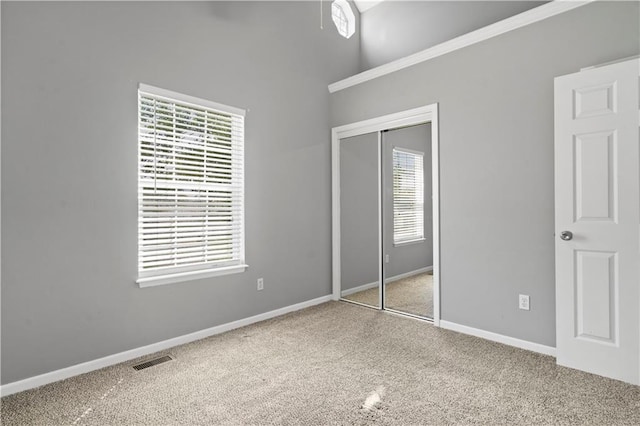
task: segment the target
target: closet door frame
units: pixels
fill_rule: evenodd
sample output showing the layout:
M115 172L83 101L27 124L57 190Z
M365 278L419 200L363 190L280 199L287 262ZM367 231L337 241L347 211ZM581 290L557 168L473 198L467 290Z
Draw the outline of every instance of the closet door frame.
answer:
M397 128L427 123L431 123L433 222L433 324L439 327L440 317L440 262L439 173L438 104L434 103L426 106L352 123L332 128L332 279L332 300L341 300L341 277L340 186L340 140L369 133L378 132L378 150L380 150L380 132ZM384 282L382 245L379 249L379 283ZM384 309L383 298L383 286L379 286L379 309ZM382 204L379 200L378 210L379 224L382 217ZM382 241L382 226L378 228L379 236L378 241ZM381 186L381 168L379 167L378 185ZM380 163L380 152L378 157Z

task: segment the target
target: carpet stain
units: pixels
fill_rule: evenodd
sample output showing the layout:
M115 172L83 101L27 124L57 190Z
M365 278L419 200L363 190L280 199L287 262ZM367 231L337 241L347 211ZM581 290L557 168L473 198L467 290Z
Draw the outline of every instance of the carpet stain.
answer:
M384 395L385 390L384 386L378 386L375 390L370 393L367 397L361 408L362 410L369 411L375 408L381 401Z

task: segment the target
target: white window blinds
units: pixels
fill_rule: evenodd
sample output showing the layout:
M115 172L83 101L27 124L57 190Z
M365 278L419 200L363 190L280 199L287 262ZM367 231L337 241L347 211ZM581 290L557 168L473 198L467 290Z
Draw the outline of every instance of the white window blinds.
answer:
M393 210L394 232L394 244L406 243L424 238L424 188L423 165L423 153L397 148L393 148Z
M138 278L152 277L231 267L244 264L244 216L243 212L244 182L244 111L141 84L138 93L139 132L138 141L139 152L138 189Z

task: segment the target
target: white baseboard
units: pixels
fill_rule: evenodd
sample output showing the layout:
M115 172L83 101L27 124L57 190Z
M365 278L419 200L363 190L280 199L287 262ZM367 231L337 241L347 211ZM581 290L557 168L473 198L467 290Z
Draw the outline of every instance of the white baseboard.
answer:
M314 299L235 321L159 342L72 366L51 372L7 384L0 386L0 395L5 396L51 383L127 361L180 345L195 341L238 328L296 311L333 300L330 294L319 298Z
M433 270L433 266L428 266L420 269L401 274L391 277L387 278L385 281L386 284L406 278ZM358 292L367 290L378 286L378 282L368 283L360 286L345 290L341 292L341 298Z
M401 274L390 277L385 280L385 283L390 283L396 281L416 275L431 271L433 270L433 266L426 266L428 267L421 268L416 270Z
M343 297L356 293L370 289L378 287L378 283L377 281L375 282L369 283L345 290L341 292L341 297Z
M555 357L556 355L556 348L515 338L487 331L466 326L444 320L440 320L440 327L450 330L496 342L515 347Z

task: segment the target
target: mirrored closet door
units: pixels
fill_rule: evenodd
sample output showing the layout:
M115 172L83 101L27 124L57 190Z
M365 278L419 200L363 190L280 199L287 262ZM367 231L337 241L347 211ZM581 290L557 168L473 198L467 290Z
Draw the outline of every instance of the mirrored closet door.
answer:
M416 125L381 132L382 151L383 223L384 289L384 305L386 309L426 318L433 319L433 263L432 212L432 186L431 123Z
M340 142L340 229L341 297L346 300L380 309L381 291L379 284L380 271L380 223L379 219L380 199L379 150L379 134L375 132L343 139Z
M334 189L334 297L354 303L426 319L436 319L434 311L437 306L437 274L435 286L433 272L437 260L434 212L433 179L434 156L432 151L437 144L431 139L438 136L431 121L400 124L367 133L349 130L343 137L334 139Z

